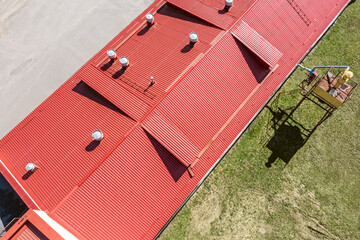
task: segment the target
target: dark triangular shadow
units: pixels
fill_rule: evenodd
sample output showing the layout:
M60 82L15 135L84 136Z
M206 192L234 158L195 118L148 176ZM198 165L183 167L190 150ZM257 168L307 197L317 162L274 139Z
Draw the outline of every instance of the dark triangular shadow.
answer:
M187 167L184 165L174 156L160 143L149 133L145 130L144 130L147 136L151 142L154 148L166 167L175 182L177 182L186 171L187 171Z
M81 81L72 89L75 92L95 102L104 106L129 118L132 119L132 118L116 106L88 85L85 82Z
M256 56L244 45L237 39L233 37L235 41L238 46L240 51L251 71L258 83L261 83L269 72L270 72L270 70L263 61Z

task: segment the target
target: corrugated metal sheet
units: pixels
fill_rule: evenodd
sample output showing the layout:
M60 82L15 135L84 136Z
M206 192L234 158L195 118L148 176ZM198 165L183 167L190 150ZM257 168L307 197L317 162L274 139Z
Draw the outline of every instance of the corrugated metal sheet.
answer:
M84 66L78 74L79 78L86 83L96 91L98 92L112 103L134 119L138 120L149 110L150 106L137 97L131 93L124 87L120 84L107 77L102 73L95 67L91 65L87 65L89 66Z
M318 0L314 2L296 0L281 1L259 0L242 19L273 46L284 54L279 60L279 67L271 76L263 80L268 71L249 50L228 32L224 34L221 30L212 37L200 37L199 52L192 51L177 55L189 67L176 69L182 73L174 79L172 74L166 84L161 86L170 92L155 109L169 124L164 125L169 133L173 134L174 128L181 132L181 136L175 134L176 139L186 139L185 144L193 143L197 149L202 149L212 140L194 168L195 176L190 178L186 167L157 140L138 124L121 143L122 136L136 123L107 104L104 110L101 103L91 103L79 96L67 93L76 86L77 77L72 78L40 107L0 142L0 152L13 167L21 178L27 160L32 160L39 155L41 160L40 170L23 183L45 202L47 207L54 210L51 216L64 222L87 239L152 239L208 172L241 131L242 132L285 77L311 46L345 4L347 0ZM97 88L99 92L105 92L108 99L116 105L117 90L115 86L112 94L108 94L107 79L120 85L134 96L145 102L140 95L106 74L88 63L81 71L89 71L81 74L81 78L95 80L95 75L106 82ZM104 143L94 150L86 153L82 151L89 137L88 132L95 127L106 129ZM97 61L102 62L107 48L121 41L117 38L91 60L98 68ZM200 20L185 20L186 14L180 14L170 18L180 18L186 27L191 27L191 22ZM69 140L66 136L56 137L65 131L78 131L79 135ZM55 170L59 161L75 168L68 171L62 165L59 173ZM184 34L177 31L165 31L161 33L176 38ZM85 181L67 197L68 190L81 179ZM212 3L220 3L215 0L196 1L215 9ZM47 137L31 142L38 131ZM143 72L129 71L131 78L142 76ZM170 72L173 65L160 67L160 72ZM121 36L127 33L143 19L139 18ZM83 174L89 173L94 166L98 166L85 180ZM171 0L180 4L192 4L186 1ZM103 113L101 117L93 115L94 110ZM158 7L162 3L157 0L152 7ZM170 54L163 57L175 62ZM60 200L64 201L56 208L52 209ZM315 14L314 8L319 8L319 15ZM166 17L165 11L163 16L158 15L157 19ZM159 133L163 134L163 128L158 128ZM76 145L71 140L82 143ZM181 29L183 25L174 25ZM133 47L137 45L129 40ZM123 50L131 52L133 48ZM136 42L144 43L146 39ZM205 10L199 12L208 14ZM159 56L164 53L159 50ZM169 86L175 86L171 91ZM205 52L205 56L199 56Z
M250 6L254 4L258 0L235 0L233 5L228 12L224 10L225 4L225 0L195 0L191 1L183 0L168 0L168 2L208 22L222 29L227 30L248 10Z
M204 148L209 141L258 84L262 81L268 71L251 52L233 38L234 37L228 32L221 40L199 63L182 81L159 105L157 110L163 116L175 125L200 149Z
M110 239L141 239L148 230L186 183L189 179L187 168L139 126L123 142L87 180L70 197L56 212L55 214L69 223L81 234L88 239Z
M47 100L46 106L38 111L24 127L14 130L18 133L0 146L0 152L4 157L14 168L21 184L30 189L43 204L50 210L56 207L80 181L115 145L135 123L135 122L122 113L98 94L83 83L69 82L64 90L56 93ZM100 129L105 133L105 138L98 147L92 142L91 133L96 129ZM30 176L26 172L25 167L30 161L39 165L39 170Z
M290 52L295 53L296 49L303 46L306 39L313 33L315 24L307 25L293 8L288 1L278 2L280 1L262 0L252 8L252 11L248 12L242 19L248 24L259 34L266 39L266 40L283 54ZM317 3L312 3L302 10L308 12L308 9L317 8ZM325 2L323 1L315 1L318 2ZM268 14L264 14L265 11Z
M196 146L191 143L183 133L164 118L162 115L155 110L141 123L142 127L163 145L167 149L182 162L185 166L189 166L195 159L197 155L200 151Z
M243 21L239 21L231 30L231 33L243 44L248 48L257 56L268 65L272 67L278 62L282 55L282 53L273 46L247 24Z
M171 84L182 76L195 59L204 54L210 47L214 39L223 31L187 13L165 5L154 15L155 21L155 25L149 28L145 25L139 27L129 39L119 46L115 45L110 47L115 49L119 57L126 56L130 62L129 68L125 71L121 71L121 66L118 60L110 65L106 55L106 51L103 51L103 60L95 64L101 72L105 73L110 79L122 85L131 93L149 105L154 105L158 100L162 98ZM189 48L189 33L196 31L199 35L199 41L194 48ZM150 76L154 77L155 84L150 87ZM100 84L105 81L100 81Z
M41 231L34 226L34 225L30 223L26 223L20 231L21 231L21 233L17 238L16 236L16 240L48 240L48 238L44 235L43 235Z

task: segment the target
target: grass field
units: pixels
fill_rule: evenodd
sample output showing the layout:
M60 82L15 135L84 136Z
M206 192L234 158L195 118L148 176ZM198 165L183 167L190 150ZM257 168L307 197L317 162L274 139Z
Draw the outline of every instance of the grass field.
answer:
M339 109L313 133L305 144L302 143L307 129L311 129L321 117L324 112L313 104L306 102L294 113L293 120L299 123L292 127L288 124L284 125L281 134L277 136L276 144L265 145L274 132L271 126L280 109L285 110L297 104L298 96L294 95L279 96L278 108L272 101L254 122L163 233L160 239L360 239L360 90L358 89L349 101ZM328 33L303 62L304 66L327 65L350 65L356 79L360 74L360 2L358 1L348 7ZM305 75L303 70L297 69L279 92L294 90Z

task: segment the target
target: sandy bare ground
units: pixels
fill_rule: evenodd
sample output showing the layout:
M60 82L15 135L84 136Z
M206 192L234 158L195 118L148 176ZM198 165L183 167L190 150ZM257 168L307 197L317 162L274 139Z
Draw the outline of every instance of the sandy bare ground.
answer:
M0 139L4 136L74 73L87 61L146 8L153 0L55 0L48 1L40 0L0 0Z

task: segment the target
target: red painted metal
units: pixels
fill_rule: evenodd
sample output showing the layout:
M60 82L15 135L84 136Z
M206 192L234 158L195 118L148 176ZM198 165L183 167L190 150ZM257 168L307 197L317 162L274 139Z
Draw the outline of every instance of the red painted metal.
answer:
M31 223L26 223L20 231L22 232L16 237L17 240L48 240L48 238L38 229L33 225ZM15 238L11 238L14 239L16 239Z
M17 132L10 139L4 138L0 145L0 152L4 159L15 169L13 173L26 190L33 193L41 202L49 210L53 209L101 159L122 137L132 127L135 122L122 113L85 84L77 81L69 81L41 105L31 116L30 120L25 120L26 124L20 128L13 129ZM92 142L91 133L97 129L101 129L106 136L99 146ZM26 172L25 167L28 162L36 163L40 167L34 174L30 175Z
M189 179L185 166L180 162L160 144L139 126L122 143L86 181L69 198L55 213L59 217L70 223L81 234L88 239L96 239L100 236L104 239L138 239L142 237L167 206L172 202L173 198L168 196L176 196Z
M346 4L347 0L329 0L245 1L242 8L237 0L229 13L218 12L221 1L212 0L186 1L169 0L183 11L166 5L159 9L165 1L156 0L144 13L154 12L156 24L146 31L143 14L98 53L79 71L4 138L0 142L0 159L8 168L0 166L6 178L14 177L10 182L23 197L26 191L32 198L25 200L33 207L36 203L71 232L83 239L152 239L215 165L221 156L258 113L286 77ZM129 57L130 67L124 72L114 76L119 68L118 62L106 67L106 51L109 47L118 50L118 56L125 55ZM99 146L89 146L93 129L101 129L106 136ZM25 177L25 164L36 161L40 168L32 176ZM199 41L194 48L187 47L188 34L193 31L199 32ZM187 172L187 166L197 154L199 159L193 170L195 175L192 179ZM255 55L272 65L278 64L276 70L270 73ZM254 46L244 36L245 31L259 44ZM154 76L155 84L145 91L150 76ZM228 31L217 28L211 24L218 26Z
M146 26L145 22L137 28L131 36L119 46L117 42L109 47L116 50L118 56L125 56L130 60L130 65L126 71L121 71L121 66L118 60L112 64L106 57L106 51L102 52L104 57L94 63L102 73L108 76L107 80L96 81L101 88L110 86L111 82L115 82L122 86L135 96L150 106L154 105L166 92L170 85L171 85L183 75L194 60L205 53L212 45L213 40L223 31L187 13L165 5L160 10L155 13L155 24L150 28ZM196 31L199 35L199 41L194 48L190 48L189 43L189 34ZM147 110L144 106L142 111L136 114L137 121ZM151 85L150 77L154 78L155 84ZM119 97L115 97L116 101L121 101ZM128 106L130 110L134 106ZM88 69L84 73L88 74ZM125 100L130 97L124 97Z
M267 73L267 68L263 66L251 52L242 45L228 32L185 78L181 82L159 105L157 109L164 117L175 125L200 149L204 148L210 140L254 88L260 83Z
M246 23L244 21L240 21L231 29L231 33L243 44L270 67L272 67L278 62L282 55L282 53L273 46L260 35L255 31Z
M59 240L64 239L60 235L32 210L30 209L18 220L14 223L12 227L1 237L2 239L17 240L49 240L47 239L55 240Z
M131 117L136 120L138 120L149 110L150 106L145 103L140 99L134 95L121 85L117 83L111 79L105 76L97 69L93 65L88 65L81 69L78 74L79 78L115 105L120 109L126 113Z
M193 144L187 138L181 131L164 118L162 115L155 110L142 122L142 127L163 145L167 149L182 162L185 166L189 166L193 162L200 150Z
M234 0L233 5L228 12L224 10L225 4L225 0L195 0L191 1L185 0L168 0L168 2L208 22L225 30L228 30L248 9L258 0Z

